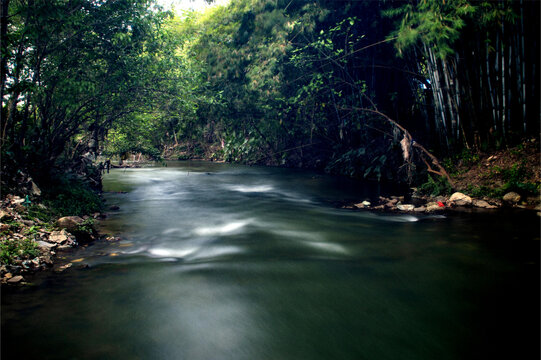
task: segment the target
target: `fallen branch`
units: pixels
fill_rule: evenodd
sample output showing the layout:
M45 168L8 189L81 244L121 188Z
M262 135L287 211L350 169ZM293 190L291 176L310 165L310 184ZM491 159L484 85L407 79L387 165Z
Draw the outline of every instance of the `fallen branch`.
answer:
M402 131L404 138L401 142L404 160L409 163L409 159L411 155L408 151L408 145L419 150L421 158L427 167L427 171L446 178L449 184L454 188L453 182L445 169L440 163L437 158L424 147L413 139L409 131L385 114L376 109L373 103L374 109L352 107L351 110L360 111L375 114L384 118L393 126ZM423 155L426 155L431 161L433 166L437 168L435 171Z

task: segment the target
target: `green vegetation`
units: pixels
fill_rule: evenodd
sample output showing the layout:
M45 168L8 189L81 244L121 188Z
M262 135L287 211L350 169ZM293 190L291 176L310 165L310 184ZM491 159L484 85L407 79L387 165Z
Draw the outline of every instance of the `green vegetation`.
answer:
M102 207L102 202L100 197L86 184L80 180L64 178L58 178L47 189L43 196L43 203L47 208L47 210L33 208L29 213L44 217L40 220L45 220L52 215L55 216L81 216L95 213L101 211Z
M435 179L430 175L428 175L428 182L421 184L418 188L418 192L423 195L437 196L444 195L451 195L452 191L452 188L445 177L438 177Z
M404 183L427 183L426 187L439 188L438 181L427 177L432 172L447 175L435 156L474 162L476 150L508 146L526 136L539 135L539 35L536 15L540 3L524 1L445 1L434 0L403 2L381 1L233 0L227 5L212 7L202 13L190 12L175 14L161 10L152 1L136 0L103 1L88 0L33 2L25 0L2 1L2 59L1 70L2 126L0 130L3 188L16 188L18 172L29 174L45 190L48 207L75 215L97 210L97 200L75 182L54 184L51 179L62 173L91 178L93 169L81 159L94 159L95 155L125 159L134 154L160 160L165 156L180 158L202 157L254 164L313 167L354 177ZM509 188L528 186L509 173Z
M39 251L35 242L31 238L17 239L9 239L8 238L0 240L0 263L5 264L11 265L17 259L21 259L21 260L34 258L39 255Z

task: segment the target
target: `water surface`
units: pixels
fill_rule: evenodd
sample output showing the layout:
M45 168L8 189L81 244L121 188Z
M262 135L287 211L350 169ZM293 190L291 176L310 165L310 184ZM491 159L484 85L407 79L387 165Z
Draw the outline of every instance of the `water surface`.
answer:
M99 242L66 255L68 259L85 259L62 274L50 274L28 288L2 288L2 359L435 359L524 358L539 350L539 218L531 212L477 212L439 216L387 214L346 210L335 207L336 202L376 197L380 188L302 171L194 162L177 162L166 167L114 170L104 178L107 204L121 207L102 223L103 230L121 236L122 240L114 243Z

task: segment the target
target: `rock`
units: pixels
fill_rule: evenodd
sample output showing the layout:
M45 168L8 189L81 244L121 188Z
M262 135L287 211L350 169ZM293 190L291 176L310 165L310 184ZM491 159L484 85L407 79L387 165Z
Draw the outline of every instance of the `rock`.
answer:
M370 202L365 200L365 201L362 202L363 205L367 207L371 205L371 203Z
M31 220L21 220L21 223L27 226L31 226L35 225L35 222Z
M510 204L516 204L520 202L521 198L521 197L518 193L514 192L509 192L503 196L503 201Z
M398 210L404 211L413 211L415 207L411 204L399 204L396 206Z
M18 283L24 280L23 276L19 275L12 277L7 280L7 282L12 284L17 283Z
M421 207L414 208L413 212L414 211L417 212L424 212L426 211L426 207L424 206L419 206Z
M63 229L59 231L53 231L49 236L48 242L52 242L58 244L64 245L68 245L68 246L76 244L75 237L68 232L64 229Z
M63 229L67 229L68 231L72 231L77 230L77 229L81 223L82 224L84 220L80 217L76 216L66 216L68 217L63 217L59 219L58 218L57 224L59 227Z
M12 205L18 205L23 203L24 201L24 199L18 196L13 196L10 201Z
M449 203L450 202L458 206L467 206L472 205L473 201L472 198L464 194L459 192L454 192L449 199Z
M8 211L0 210L0 220L4 220L2 219L11 217L10 213L6 212Z
M426 205L426 211L429 212L439 211L443 209L436 203L430 203Z
M120 209L120 207L116 205L111 205L109 209L113 211L116 211Z
M41 196L41 191L37 185L32 181L31 184L32 185L31 194L37 196Z
M497 208L497 206L491 204L484 200L473 199L473 205L476 207L480 208L491 209Z
M6 231L10 229L10 226L7 224L0 223L0 232L2 232Z
M44 241L40 240L36 242L39 248L46 251L56 248L59 245L55 243L51 243Z
M359 203L352 205L356 208L361 209L365 208L365 205L362 203Z
M61 266L59 266L54 269L55 272L62 272L69 268L74 264L71 263L66 264Z

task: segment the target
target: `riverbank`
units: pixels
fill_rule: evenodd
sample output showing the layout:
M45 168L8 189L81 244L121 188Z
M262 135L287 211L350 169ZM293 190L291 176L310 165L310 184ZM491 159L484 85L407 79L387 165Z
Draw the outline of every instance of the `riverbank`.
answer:
M419 184L408 193L381 199L360 199L356 203L344 204L343 207L383 210L401 210L395 207L400 203L408 205L414 205L414 209L425 208L440 202L453 207L462 206L488 209L506 207L511 207L541 211L541 176L540 143L539 138L528 138L522 140L518 145L484 151L479 149L467 149L451 158L444 159L440 162L448 173L452 183L433 174L428 177L428 181L423 184ZM191 160L224 161L224 157L218 146L205 145L199 148L193 144L179 144L164 148L163 158L167 160ZM472 199L457 203L451 196L456 192L463 194ZM303 164L310 163L306 161L299 161L298 166L306 168ZM369 206L363 205L363 201L372 202ZM394 197L398 200L391 207ZM323 164L320 160L312 163ZM436 211L435 206L430 207ZM322 171L321 167L316 170Z
M95 222L106 216L98 211L90 215L78 216L64 216L50 217L45 221L39 218L49 210L44 204L30 201L28 196L24 198L10 194L3 199L0 205L0 283L9 285L24 284L37 272L48 271L62 272L71 266L71 264L60 264L63 254L79 246L85 246L101 237L95 226Z

